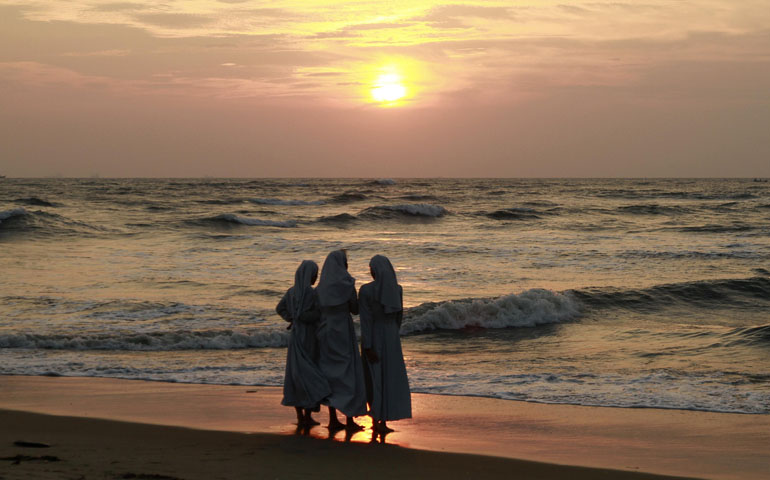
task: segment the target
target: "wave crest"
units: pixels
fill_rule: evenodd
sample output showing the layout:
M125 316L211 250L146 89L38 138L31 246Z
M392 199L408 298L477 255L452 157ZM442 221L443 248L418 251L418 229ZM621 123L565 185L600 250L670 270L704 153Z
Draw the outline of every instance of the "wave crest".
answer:
M366 194L358 192L352 191L344 192L340 194L333 196L328 200L334 203L342 203L342 204L362 201L367 199L368 197Z
M24 205L35 206L55 207L59 204L45 200L35 197L27 197L25 198L19 198L14 200L14 202L24 204Z
M198 350L202 349L219 350L276 347L284 347L288 345L288 332L284 330L252 331L242 331L220 330L195 332L187 331L119 334L47 335L18 334L0 335L0 348L18 348L64 350L98 350L143 351Z
M357 217L353 215L346 213L342 213L337 215L327 216L321 217L316 220L317 222L335 225L346 225L356 221Z
M439 218L449 213L444 207L438 205L423 203L417 204L389 205L371 207L367 208L360 213L360 216L380 218L396 218L400 217L423 218Z
M292 228L297 226L297 222L293 220L282 221L266 220L244 217L234 214L226 213L228 214L222 214L212 217L207 217L193 222L196 223L210 223L222 225L236 225L255 226L267 226L285 228Z
M20 217L28 215L28 212L24 208L21 207L9 210L0 211L0 225L4 221L10 219L14 217Z
M10 233L31 233L44 236L67 235L89 235L104 232L114 232L114 230L65 217L61 215L40 210L34 211L29 211L22 207L0 211L0 231Z
M369 183L371 185L380 185L384 186L391 185L395 185L396 181L392 179L388 178L383 178L385 179L378 179L374 180Z
M318 205L322 205L327 202L320 200L314 201L292 200L286 200L271 198L252 198L248 200L254 204L265 205L294 206Z
M469 328L493 328L532 327L545 324L562 323L579 318L581 314L579 303L569 295L542 289L532 289L519 294L513 294L491 299L470 299L424 304L407 311L401 330L401 334L406 334L437 330L459 330Z
M763 277L752 277L744 279L729 279L698 281L659 285L644 289L623 290L611 288L604 288L577 290L569 291L582 303L592 308L629 308L643 310L654 310L669 307L676 304L683 304L707 307L733 305L757 306L757 301L770 302L770 279ZM766 308L766 304L759 307Z
M485 215L491 218L501 220L518 220L539 219L541 217L535 209L529 208L508 208L494 211Z
M693 211L686 207L671 205L647 204L640 204L636 205L630 205L618 207L616 210L622 214L641 215L683 215L691 213Z

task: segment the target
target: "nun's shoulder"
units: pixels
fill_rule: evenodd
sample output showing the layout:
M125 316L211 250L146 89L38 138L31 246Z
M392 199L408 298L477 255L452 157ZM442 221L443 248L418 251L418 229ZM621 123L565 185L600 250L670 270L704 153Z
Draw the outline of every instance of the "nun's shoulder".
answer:
M365 284L360 287L359 292L359 298L365 296L371 296L374 286L374 282L370 282Z

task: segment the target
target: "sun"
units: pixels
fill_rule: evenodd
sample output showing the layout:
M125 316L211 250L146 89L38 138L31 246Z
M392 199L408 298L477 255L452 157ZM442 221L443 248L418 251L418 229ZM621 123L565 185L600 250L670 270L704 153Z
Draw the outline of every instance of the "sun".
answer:
M383 103L393 103L405 97L407 93L407 90L400 75L396 73L383 73L377 77L371 90L372 97L375 101Z

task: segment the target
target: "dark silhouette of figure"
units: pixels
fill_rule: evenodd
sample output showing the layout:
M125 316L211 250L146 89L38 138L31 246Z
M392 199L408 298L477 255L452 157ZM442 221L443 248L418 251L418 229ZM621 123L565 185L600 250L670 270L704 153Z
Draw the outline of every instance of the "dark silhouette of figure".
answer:
M320 351L319 366L329 383L331 394L324 403L329 406L329 430L336 430L346 428L352 431L362 430L362 427L353 421L353 417L366 414L366 397L363 373L363 366L360 356L351 314L358 314L358 305L354 279L347 271L347 256L345 251L338 250L330 253L325 260L317 290L318 298L321 308L321 318L318 333ZM347 422L343 425L337 418L337 409L347 416Z
M402 287L398 284L395 272L387 256L377 255L370 260L370 271L374 281L363 285L359 292L362 354L366 379L367 395L374 431L383 434L393 431L385 421L412 418L410 389L401 345L399 332L403 317L403 296Z
M314 261L303 260L296 271L294 286L288 289L276 308L277 313L285 320L291 323L287 354L282 404L295 407L298 427L308 427L319 424L311 416L311 411L319 411L321 402L332 393L328 382L318 366L319 349L317 338L317 329L321 315L316 292L312 286L318 277L318 266Z

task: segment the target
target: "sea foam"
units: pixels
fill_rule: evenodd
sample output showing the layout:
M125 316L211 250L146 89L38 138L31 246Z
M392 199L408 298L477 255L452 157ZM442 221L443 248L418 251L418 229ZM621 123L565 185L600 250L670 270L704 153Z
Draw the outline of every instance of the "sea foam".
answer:
M401 329L401 334L407 334L435 330L458 330L468 328L493 328L532 327L545 324L562 323L576 319L581 316L580 304L571 296L542 289L533 289L517 294L513 294L491 299L472 299L423 304L408 311Z

